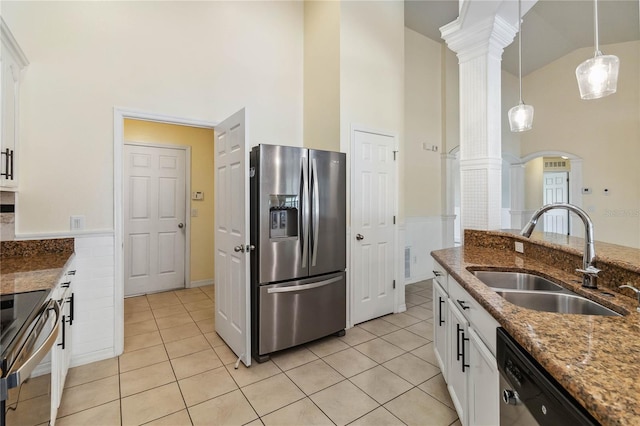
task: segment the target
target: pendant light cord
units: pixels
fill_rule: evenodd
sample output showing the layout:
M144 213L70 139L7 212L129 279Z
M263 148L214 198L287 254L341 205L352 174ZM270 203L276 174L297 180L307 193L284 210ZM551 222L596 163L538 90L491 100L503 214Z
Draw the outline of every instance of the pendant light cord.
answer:
M595 52L595 56L598 56L599 52L599 45L598 24L598 11L597 0L594 0L594 38Z
M522 41L521 32L521 20L522 22L521 15L521 0L518 0L518 31L519 53L519 96L520 104L523 104L522 95L522 65L521 44L521 39Z

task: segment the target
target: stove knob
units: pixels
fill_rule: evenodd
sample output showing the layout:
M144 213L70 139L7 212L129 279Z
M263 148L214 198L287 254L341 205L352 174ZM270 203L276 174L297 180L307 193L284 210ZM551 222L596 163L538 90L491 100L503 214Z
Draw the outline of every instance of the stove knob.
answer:
M518 394L516 391L508 389L504 389L502 393L502 398L504 403L508 405L519 405L521 402Z

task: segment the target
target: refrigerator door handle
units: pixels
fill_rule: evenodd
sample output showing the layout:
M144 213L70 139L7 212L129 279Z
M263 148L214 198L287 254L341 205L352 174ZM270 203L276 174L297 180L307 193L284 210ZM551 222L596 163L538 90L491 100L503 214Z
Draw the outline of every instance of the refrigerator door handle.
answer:
M312 254L311 265L315 266L317 261L319 226L319 215L320 217L319 208L319 182L317 172L317 167L316 160L314 157L312 160L311 172L312 192L313 199L312 206L313 211L312 214L312 225L313 229L312 242Z
M309 184L307 158L302 156L300 164L301 170L301 203L299 224L301 222L301 236L300 240L301 246L301 268L307 268L308 254L308 222L307 218L309 217Z
M342 280L342 277L336 277L330 279L310 284L298 285L283 287L269 288L266 292L270 294L273 293L284 293L289 292L302 291L316 288L325 286Z

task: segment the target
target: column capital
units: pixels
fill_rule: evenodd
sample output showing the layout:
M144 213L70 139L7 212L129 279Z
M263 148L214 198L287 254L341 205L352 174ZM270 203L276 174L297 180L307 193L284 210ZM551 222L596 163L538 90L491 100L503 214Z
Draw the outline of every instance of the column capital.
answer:
M498 15L494 15L486 18L480 21L465 25L461 23L460 18L440 28L442 37L446 42L449 48L457 54L460 63L464 63L477 57L489 55L499 59L501 58L504 48L513 42L518 29L506 21Z

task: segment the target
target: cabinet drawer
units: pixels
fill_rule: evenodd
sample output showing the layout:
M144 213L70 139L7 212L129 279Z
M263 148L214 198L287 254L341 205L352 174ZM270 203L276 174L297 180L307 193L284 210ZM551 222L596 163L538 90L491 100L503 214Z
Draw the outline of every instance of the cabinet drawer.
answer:
M448 283L447 285L448 278L448 274L444 268L438 262L434 260L433 264L433 268L434 280L438 282L444 290L448 293Z
M482 339L494 356L496 352L496 328L500 326L497 321L453 278L449 276L448 280L449 286L449 296L451 300L461 311L465 317L469 321L470 325Z

